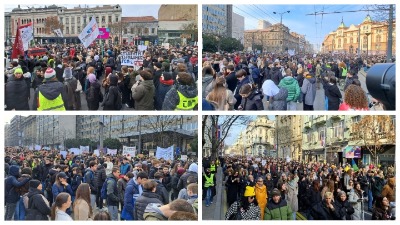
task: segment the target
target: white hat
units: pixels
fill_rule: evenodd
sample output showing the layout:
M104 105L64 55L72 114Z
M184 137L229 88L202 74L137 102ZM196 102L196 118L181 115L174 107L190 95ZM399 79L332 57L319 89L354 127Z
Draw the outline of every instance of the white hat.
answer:
M56 72L54 71L55 70L49 67L45 72L44 77L46 79L52 79L54 76L55 78Z

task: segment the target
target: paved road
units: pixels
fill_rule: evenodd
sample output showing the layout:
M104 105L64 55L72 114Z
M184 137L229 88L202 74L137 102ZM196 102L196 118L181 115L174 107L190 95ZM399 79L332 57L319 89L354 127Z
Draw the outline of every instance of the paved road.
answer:
M227 207L226 200L225 187L222 182L223 178L222 177L222 168L218 166L216 177L217 175L216 179L217 187L216 185L217 193L213 200L213 204L212 204L208 207L206 207L205 202L205 200L202 201L202 219L205 220L224 220L225 218L225 214L228 209ZM364 219L367 220L371 220L372 213L368 211L367 203L364 203ZM297 220L306 220L305 215L303 212L298 212L297 215Z

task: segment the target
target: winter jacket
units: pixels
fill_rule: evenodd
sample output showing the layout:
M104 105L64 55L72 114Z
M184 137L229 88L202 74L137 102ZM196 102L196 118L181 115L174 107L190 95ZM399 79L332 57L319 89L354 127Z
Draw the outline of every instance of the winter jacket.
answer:
M339 200L341 199L337 199L334 204L335 204L337 209L338 209L340 214L340 218L343 220L351 220L351 215L355 212L354 209L347 199L344 201Z
M117 185L117 181L113 174L111 174L107 176L107 178L111 178L107 180L107 205L110 206L118 206L120 201L118 193Z
M316 79L313 77L308 78L304 79L303 85L301 88L302 93L306 96L304 96L304 101L306 105L313 105L314 103L315 98L316 94L316 87L315 82L316 84Z
M135 101L135 109L138 110L154 110L154 103L155 89L154 84L152 80L145 80L140 82L138 86L132 92L132 97Z
M89 205L84 199L80 198L79 199L75 199L74 206L73 204L74 217L74 221L78 221L81 220L85 221L86 220L90 220L93 216L94 215L90 215L89 206Z
M380 196L382 192L383 188L385 184L385 183L384 179L381 178L377 176L376 175L373 179L372 184L372 192L374 197Z
M134 216L135 220L144 220L144 215L146 207L151 203L160 204L162 204L162 202L159 197L157 193L151 192L144 190L144 191L141 196L140 196L136 199L135 204L133 216Z
M55 99L61 94L62 99L64 103L64 107L67 108L68 106L68 98L64 88L64 84L58 81L49 80L51 81L47 81L38 87L38 88L35 92L33 104L33 109L36 110L38 109L39 91L46 99L50 100L54 100Z
M90 86L87 92L86 98L89 110L98 110L99 108L100 102L104 101L102 92L101 91L101 87L100 83L96 80L94 83L90 83Z
M393 177L391 178L389 178L387 184L383 187L381 195L382 197L386 197L387 198L389 202L395 202L395 193L394 189L395 185L395 178Z
M88 183L90 187L91 191L91 194L96 194L97 192L97 183L95 183L95 172L94 172L89 168L87 168L83 176L84 176L86 183Z
M81 105L80 98L80 91L77 91L78 86L78 82L79 82L76 78L72 77L71 79L65 79L64 84L65 93L66 93L68 99L67 102L67 110L72 110L74 109L79 110Z
M289 102L292 101L296 101L298 98L300 94L300 88L296 79L290 76L286 76L280 81L279 86L284 88L287 89L288 93L288 96L286 100Z
M126 178L120 178L117 182L117 187L120 201L123 203L125 191L126 190L127 182L125 179Z
M79 186L82 182L82 176L81 176L77 174L75 175L71 178L71 188L73 191L73 193L76 193L76 191Z
M381 208L374 208L373 211L371 219L374 220L395 220L395 218L393 214L392 213L392 209L389 205L389 208L386 210L385 210Z
M340 211L337 207L336 204L332 203L334 207L334 210L331 209L327 207L325 202L323 201L320 202L312 207L311 212L311 216L312 216L314 220L340 220L341 218Z
M286 186L287 186L287 198L288 204L293 212L298 212L299 207L298 206L298 186L297 182L293 181L294 182L289 181Z
M362 218L362 214L361 216L362 210L362 206L361 202L360 202L362 198L361 193L359 196L354 189L352 189L349 194L348 200L350 204L351 204L354 209L354 213L351 216L352 220L361 220Z
M280 82L283 78L282 74L280 70L281 69L277 67L273 67L270 71L271 76L271 80L276 84L274 85L279 85Z
M265 208L264 219L265 220L293 220L293 216L291 208L288 204L286 200L282 200L282 199L277 203L276 203L271 199L268 203L267 207Z
M198 176L197 172L194 172L190 171L186 173L181 176L178 182L177 187L178 190L182 189L187 187L187 180L189 176L194 176L196 179Z
M164 216L164 215L160 209L158 208L163 205L159 203L151 203L149 204L148 204L144 211L143 218L144 220L159 221L164 221L168 220L168 218Z
M239 105L240 105L242 100L242 96L239 93L240 90L243 85L250 83L250 81L249 76L246 76L242 81L238 81L237 84L237 85L234 92L234 97L235 97L237 101L234 107L236 109L237 109Z
M248 208L247 210L239 209L241 216L242 220L259 220L260 218L260 208L256 205L254 203L250 203ZM229 208L225 216L225 220L227 220L231 217L237 214L239 205L239 201L235 201Z
M119 110L118 107L118 103L121 103L122 102L122 98L117 86L118 81L118 77L116 76L110 76L110 87L108 88L108 92L106 92L102 105L103 106L103 110ZM117 98L121 98L121 99L119 99Z
M235 89L237 85L238 81L238 79L236 77L236 72L231 72L231 73L226 76L225 76L227 87L227 88L233 92L234 92Z
M65 186L61 184L61 186L58 186L57 183L54 183L52 187L53 201L54 203L55 201L55 200L59 193L64 192L65 192L71 195L72 197L74 194L74 192L72 190L71 185L69 185Z
M261 219L263 219L265 207L266 207L268 199L267 188L265 185L263 185L260 187L257 185L255 185L255 197L258 203L259 208L260 206L261 215Z
M170 89L167 93L164 101L163 104L162 110L175 110L180 101L178 93L178 91L182 93L185 97L189 98L193 98L197 96L198 95L197 91L197 87L193 85L186 85L176 84L175 86ZM197 106L195 106L193 110L197 110Z
M242 110L264 110L263 104L262 100L263 96L262 92L256 89L253 89L249 96L245 98L242 98L241 102L241 106Z
M56 213L55 220L58 221L73 221L73 219L65 212L56 208Z
M287 110L287 102L288 92L286 88L280 88L279 92L274 96L270 97L268 109L271 110Z
M134 208L133 201L133 196L135 195L139 195L139 184L136 183L136 179L134 178L132 178L132 179L128 181L125 191L124 196L124 210L130 214L132 218L134 218L133 215Z
M162 204L166 205L167 204L169 203L169 194L167 190L166 189L166 188L160 181L156 180L157 184L157 187L155 192L159 197L160 201L161 199Z
M210 74L205 74L202 79L202 97L204 98L212 91L213 87L212 83L214 82L214 79L212 75Z
M5 86L5 103L7 107L6 110L29 110L29 98L30 94L29 89L25 81L23 75L20 79L16 79L15 76L11 76Z
M102 186L105 181L107 177L105 168L101 165L99 165L94 173L94 177L93 184L95 185L95 189L97 187L102 187Z
M45 197L43 195L41 191L35 188L30 188L29 191L28 195L27 195L29 199L28 202L28 208L26 211L26 220L49 220L48 216L50 216L51 210L49 203Z
M24 180L19 182L17 179L20 175L19 174L19 166L14 165L9 167L9 175L5 180L5 188L4 186L5 194L5 202L8 203L16 203L19 201L20 195L16 192L16 188L24 186L30 179L31 178L27 178Z
M154 101L155 109L157 110L161 110L162 108L163 103L165 99L165 97L168 92L173 86L173 82L172 80L168 80L172 82L167 82L159 83L156 89L155 98L155 103Z
M331 84L328 83L326 88L325 90L325 94L328 99L328 110L333 110L337 111L339 109L340 101L340 100L342 97L341 93L337 85Z

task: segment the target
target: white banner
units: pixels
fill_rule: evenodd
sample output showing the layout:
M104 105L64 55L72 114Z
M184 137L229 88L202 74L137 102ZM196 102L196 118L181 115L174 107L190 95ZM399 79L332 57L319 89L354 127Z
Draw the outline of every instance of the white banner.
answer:
M262 160L261 162L263 167L264 166L266 165L266 160Z
M63 157L65 160L67 153L67 151L60 151L60 153Z
M41 151L41 145L35 145L35 150L39 151L40 149Z
M166 48L164 49L169 49L170 48L170 44L168 43L162 43L162 47Z
M247 160L250 161L252 160L252 157L251 156L247 156Z
M97 148L95 151L94 149L94 153L96 156L100 156L100 152Z
M181 155L181 160L183 161L187 161L187 155Z
M112 155L117 155L117 149L107 149L107 154Z
M255 160L256 162L260 162L261 160L261 158L256 158Z
M288 54L291 56L295 55L295 49L290 49L292 50L288 49Z
M89 146L80 146L81 153L89 153Z
M120 56L121 58L121 65L123 65L135 67L135 69L139 69L143 64L143 56L141 53L137 53L125 52L123 54L122 52Z
M63 37L63 35L61 29L55 29L54 32L55 33L57 37Z
M121 153L125 156L128 155L132 157L134 157L136 154L136 147L133 147L123 146L123 153Z
M24 51L27 51L29 48L29 43L32 39L33 41L33 32L32 25L19 29L20 35L23 45Z
M99 31L97 23L94 16L92 19L89 23L82 31L79 35L79 38L86 49L95 39L96 39L99 34Z
M138 50L141 52L146 51L148 47L147 45L138 45Z
M71 148L68 150L72 153L74 153L74 155L80 155L81 154L81 150L78 148Z
M171 147L165 148L157 147L156 154L156 158L158 159L162 158L166 160L173 160L174 156L173 158L173 146L169 146Z

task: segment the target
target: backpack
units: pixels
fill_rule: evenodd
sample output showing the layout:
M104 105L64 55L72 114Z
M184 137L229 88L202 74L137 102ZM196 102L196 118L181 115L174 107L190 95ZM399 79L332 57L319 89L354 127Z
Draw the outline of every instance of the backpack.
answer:
M102 71L103 70L103 66L101 60L100 59L96 62L95 66L95 70L98 71Z
M94 174L93 171L89 170L85 173L85 176L83 176L82 182L85 183L91 182L90 181L86 181L86 175L88 172L92 172L90 174L90 180L92 180L94 178Z
M113 178L108 177L104 182L101 189L101 198L103 199L107 199L107 182ZM115 184L113 185L116 185L116 181Z

